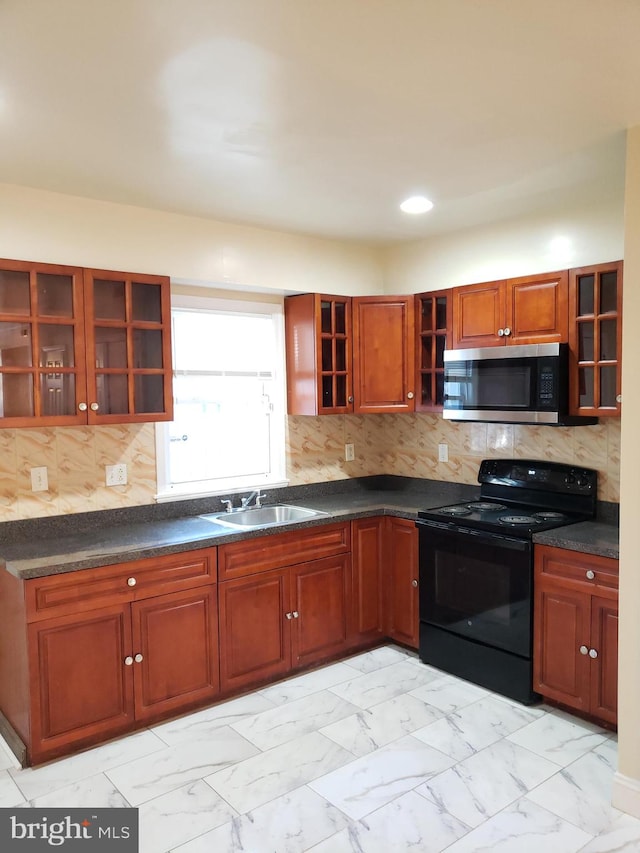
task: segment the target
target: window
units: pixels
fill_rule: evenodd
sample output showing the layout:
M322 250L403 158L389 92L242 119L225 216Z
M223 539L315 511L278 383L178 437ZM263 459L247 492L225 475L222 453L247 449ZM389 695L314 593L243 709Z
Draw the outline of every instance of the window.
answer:
M283 483L285 477L284 416L283 312L281 305L236 301L174 296L172 321L174 384L174 421L157 425L158 500L226 492Z

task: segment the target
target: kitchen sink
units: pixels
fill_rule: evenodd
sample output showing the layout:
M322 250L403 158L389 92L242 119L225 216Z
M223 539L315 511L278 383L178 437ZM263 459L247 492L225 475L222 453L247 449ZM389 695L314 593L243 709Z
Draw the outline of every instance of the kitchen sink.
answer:
M326 512L294 506L279 504L277 505L256 507L212 514L201 515L200 518L227 527L243 530L268 527L306 521L314 518L329 515Z

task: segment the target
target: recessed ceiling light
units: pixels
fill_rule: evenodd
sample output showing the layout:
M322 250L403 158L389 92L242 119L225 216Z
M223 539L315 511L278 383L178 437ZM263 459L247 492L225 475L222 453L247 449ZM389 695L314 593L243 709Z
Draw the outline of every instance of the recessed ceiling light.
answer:
M421 214L433 209L433 204L430 200L423 196L413 196L408 198L400 204L400 208L403 212L411 214Z

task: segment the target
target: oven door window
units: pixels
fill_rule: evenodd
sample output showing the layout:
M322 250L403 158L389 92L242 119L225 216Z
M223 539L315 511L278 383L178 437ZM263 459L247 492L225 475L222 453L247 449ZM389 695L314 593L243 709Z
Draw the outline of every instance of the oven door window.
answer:
M420 619L461 636L527 657L531 655L531 603L532 581L531 542L465 530L449 531L420 527L421 551Z

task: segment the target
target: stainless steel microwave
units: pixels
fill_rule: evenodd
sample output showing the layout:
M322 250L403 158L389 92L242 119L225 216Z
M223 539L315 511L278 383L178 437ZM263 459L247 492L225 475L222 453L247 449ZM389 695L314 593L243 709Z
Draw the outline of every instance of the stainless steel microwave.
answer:
M444 351L444 396L443 417L450 420L561 425L581 425L597 423L596 417L569 416L569 358L568 345L561 343L504 346Z

